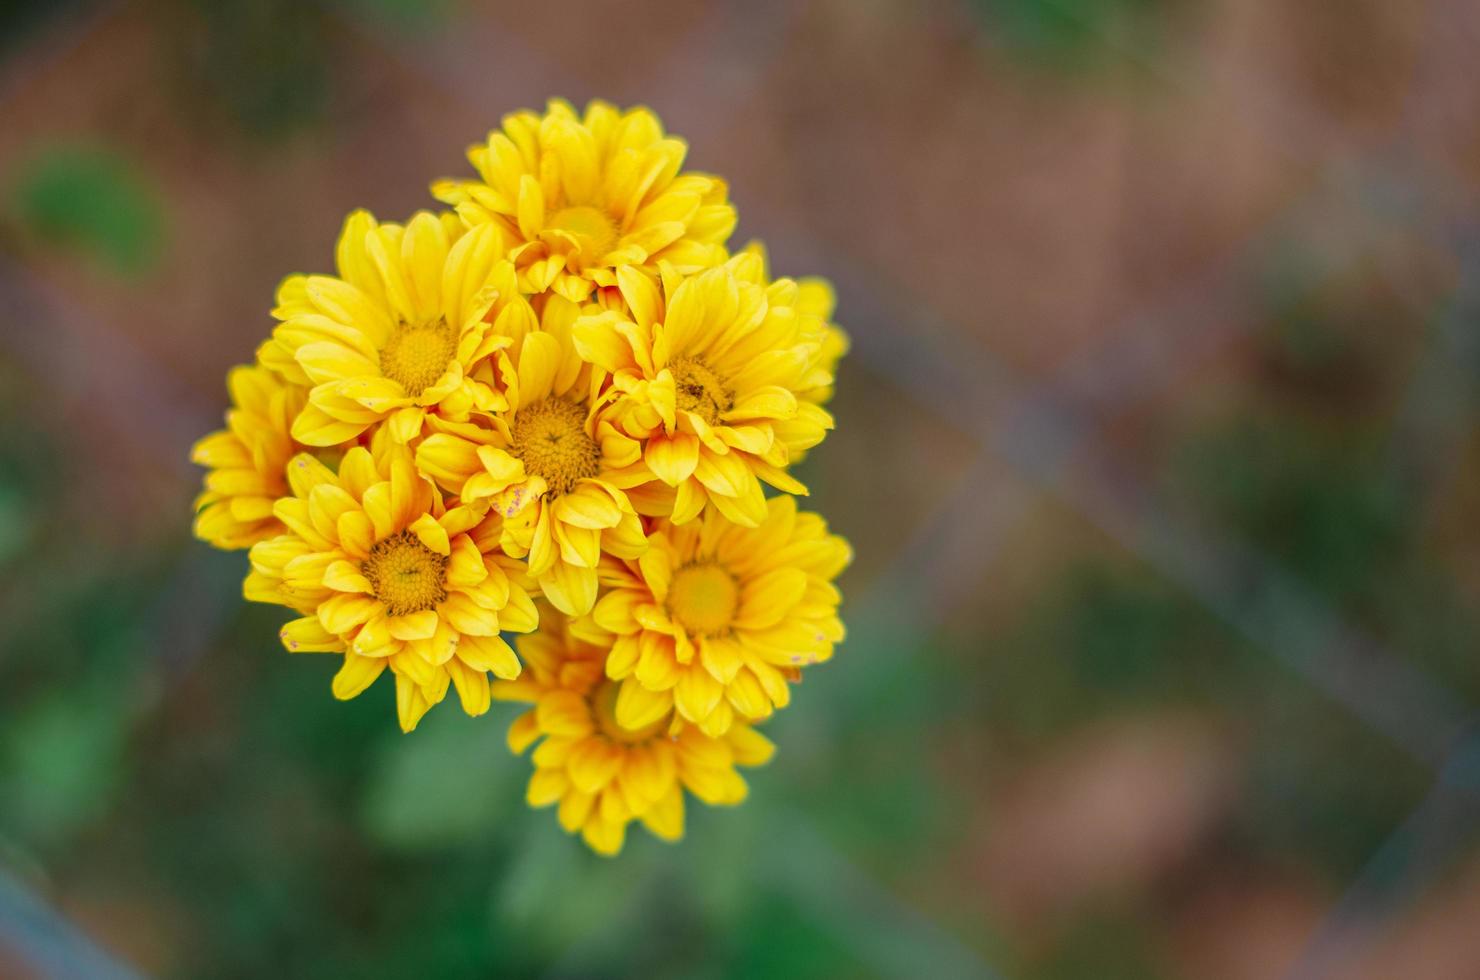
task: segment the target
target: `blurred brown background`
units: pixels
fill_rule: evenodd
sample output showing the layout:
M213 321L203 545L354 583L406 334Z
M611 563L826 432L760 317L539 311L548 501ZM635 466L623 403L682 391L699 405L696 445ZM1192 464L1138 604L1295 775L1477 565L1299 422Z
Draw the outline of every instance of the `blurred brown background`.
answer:
M522 5L438 0L11 2L0 13L0 863L0 977L722 976L1472 980L1480 977L1480 603L1480 7L1466 0L860 0ZM839 378L837 432L805 463L814 503L859 553L844 582L851 638L769 729L781 750L740 810L695 813L682 846L635 839L616 863L595 858L521 801L526 762L506 756L500 714L475 721L438 711L409 739L395 733L388 688L345 705L328 696L329 664L286 657L274 639L278 613L239 600L242 559L189 540L190 446L224 411L223 375L267 334L273 286L286 272L329 270L339 221L354 206L392 219L429 205L428 180L467 170L461 153L509 111L557 96L648 104L691 146L690 165L729 177L743 240L764 238L777 273L832 277L855 347Z

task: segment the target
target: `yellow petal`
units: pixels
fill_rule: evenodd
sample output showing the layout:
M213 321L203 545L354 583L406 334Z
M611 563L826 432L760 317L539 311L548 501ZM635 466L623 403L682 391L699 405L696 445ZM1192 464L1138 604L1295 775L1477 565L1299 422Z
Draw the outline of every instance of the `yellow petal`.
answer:
M464 635L458 647L457 658L471 668L481 671L490 671L502 680L513 680L521 674L520 662L513 649L499 636L485 636Z
M518 193L518 224L521 235L526 239L534 239L544 227L544 197L538 181L532 175L526 174L520 178Z
M673 842L682 838L684 831L684 808L682 791L677 783L673 783L669 790L642 814L642 822L653 834L666 841Z
M325 341L307 344L298 348L294 357L314 384L318 384L358 377L378 377L380 373L379 365L362 354L339 344Z
M454 493L460 492L463 485L469 477L482 469L478 454L478 446L470 441L445 433L434 433L426 438L417 448L415 458L417 469Z
M667 485L676 486L693 474L699 461L699 440L693 435L681 432L669 437L657 435L650 438L645 449L644 460L655 475Z
M426 548L440 555L447 556L451 554L451 548L447 532L439 522L430 513L423 513L409 524L409 529Z
M645 686L653 690L665 690L675 686L680 675L680 666L676 656L675 641L666 637L658 639L652 633L642 636L642 649L635 672L637 679Z
M437 614L446 620L452 627L465 636L492 637L499 633L499 618L496 612L484 609L462 593L452 593L437 608Z
M518 370L519 404L520 409L541 401L550 396L554 379L560 367L561 353L559 341L552 334L537 332L526 337L519 358Z
M696 723L701 722L711 714L724 696L726 688L713 678L706 670L689 668L681 673L674 688L674 700L677 710L686 718Z
M593 729L589 708L583 698L572 691L555 689L541 698L536 708L541 730L553 735L583 736L589 734Z
M352 557L362 561L367 558L374 544L374 528L370 518L363 510L355 510L340 515L337 525L337 534L342 549Z
M567 792L570 786L569 780L563 770L537 770L531 777L526 794L526 800L529 806L537 808L547 806L556 802Z
M595 568L585 568L563 561L555 561L547 573L538 577L540 585L546 597L556 608L570 616L577 617L586 615L595 604L598 588L597 574Z
M369 687L385 668L386 664L384 659L363 657L351 653L346 655L342 666L333 679L332 690L335 697L340 700L352 699Z
M618 855L623 847L625 836L625 824L607 821L599 818L587 820L582 832L583 839L591 849L602 856L610 857Z
M629 678L621 683L615 708L616 719L622 727L634 730L642 729L659 721L672 710L673 702L671 691L654 692L645 688L634 678Z
M319 606L317 613L320 622L328 632L339 635L344 635L354 628L366 622L381 609L381 602L370 597L359 595L337 594Z
M439 621L437 613L431 609L387 618L389 632L394 638L406 641L430 639L436 632Z
M699 644L701 665L720 683L727 684L732 680L745 663L739 643L730 637L706 637L701 639Z
M595 793L604 788L617 774L623 762L623 753L619 748L602 740L588 739L576 746L567 762L567 769L573 784L584 792Z
M560 825L569 833L573 833L581 829L591 814L596 797L592 794L575 789L571 789L561 798L557 816Z
M561 496L555 503L556 517L562 522L579 528L600 529L613 527L621 521L622 511L613 498L613 494L589 483L579 486L571 492Z
M308 446L334 446L356 437L367 427L368 423L342 421L330 416L313 403L309 403L302 410L292 424L291 429L292 438Z
M632 614L634 603L645 600L642 594L630 589L615 589L607 592L594 606L592 616L596 624L609 632L617 634L631 634L640 629Z
M294 495L300 498L307 499L317 487L325 485L334 486L338 481L335 473L320 461L308 453L299 453L290 460L285 472Z
M471 669L457 659L448 660L446 667L451 676L451 680L457 691L465 713L474 717L484 714L490 706L491 701L489 681L485 672Z
M769 717L773 711L771 700L752 671L748 669L737 672L735 677L724 689L724 693L735 710L744 717L751 720L759 720Z
M326 569L323 579L324 585L339 592L371 594L374 590L357 566L347 561L340 560L334 562Z
M594 569L599 561L601 548L602 532L598 530L573 526L560 521L557 517L552 524L552 530L559 549L561 561L581 567Z
M450 557L446 571L446 582L449 587L460 589L472 588L488 578L489 573L482 554L471 538L466 534L460 534L449 542Z
M286 649L292 652L327 652L344 650L344 642L340 637L325 630L317 617L310 616L289 621L280 631L280 637Z
M390 636L387 617L382 614L377 614L364 624L354 636L353 649L362 656L384 657L393 653L397 645L395 639Z
M445 676L445 671L432 664L425 658L413 651L410 646L402 646L400 651L388 658L389 665L399 678L407 678L418 687L425 688L437 683L441 676Z
M766 764L774 755L775 745L761 733L747 724L737 724L733 724L726 736L733 750L734 760L737 764L754 767Z
M523 713L511 724L507 734L507 743L511 751L517 755L522 753L541 735L538 725L535 712L531 710Z
M734 624L738 628L748 630L764 629L779 623L802 598L807 589L808 579L806 573L796 567L774 569L747 581L742 585L739 609Z

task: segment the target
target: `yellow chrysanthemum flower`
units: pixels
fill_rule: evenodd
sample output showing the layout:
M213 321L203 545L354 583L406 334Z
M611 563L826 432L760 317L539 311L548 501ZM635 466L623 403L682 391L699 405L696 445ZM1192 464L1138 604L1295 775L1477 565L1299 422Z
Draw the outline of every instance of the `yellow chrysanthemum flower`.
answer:
M680 526L657 520L646 553L638 560L604 562L602 572L606 590L590 616L574 626L581 637L611 647L606 666L607 677L622 682L614 710L623 727L640 730L675 712L710 736L723 736L737 719L761 721L789 702L788 681L799 679L801 667L827 660L845 633L837 612L841 597L832 581L852 559L847 541L829 533L820 515L797 511L794 497L784 496L767 499L765 517L756 529L733 525L712 509L701 520Z
M742 803L748 787L734 766L762 766L774 753L773 743L747 725L735 722L722 737L712 737L684 724L671 733L671 718L659 716L638 729L623 728L615 718L616 685L602 676L606 650L571 636L563 616L546 612L540 633L517 641L528 670L519 680L493 684L493 697L535 705L512 723L507 740L517 755L542 738L532 755L535 770L528 785L527 800L534 808L557 804L559 824L569 833L580 831L587 844L602 855L616 855L623 846L627 824L638 819L660 839L674 841L684 834L684 789L711 806Z
M313 390L291 428L294 438L307 445L335 445L383 422L394 439L405 443L418 436L427 413L464 420L473 409L485 412L503 410L502 397L484 383L469 376L469 368L508 341L495 335L484 318L497 295L489 280L505 249L500 231L492 225L467 231L455 215L420 212L406 224L378 223L369 213L359 210L348 217L337 246L338 276L293 276L282 282L273 314L281 322L258 353L262 362Z
M512 356L502 350L496 355L509 411L489 417L486 425L442 424L417 447L416 462L420 470L470 505L489 504L503 518L502 545L509 554L528 558L529 572L551 603L569 615L583 615L591 609L598 591L597 566L602 553L635 558L647 547L641 520L624 492L607 478L639 458L639 444L595 420L591 408L594 382L590 368L577 357L569 339L575 306L557 295L548 298L541 331L527 334Z
M680 172L688 148L682 140L665 136L659 119L644 107L623 112L602 101L591 102L582 118L567 102L552 99L544 115L525 110L504 117L501 129L490 133L485 144L472 146L467 154L480 179L434 182L432 194L455 208L470 225L493 224L505 231L525 292L538 294L550 288L576 303L587 299L594 285L614 285L613 270L623 266L666 261L685 272L716 265L728 258L724 245L737 220L723 181L711 175Z
M647 110L593 102L581 113L557 99L543 112L515 112L468 154L476 174L433 183L433 194L453 211L419 211L404 223L380 222L363 210L348 215L337 242L334 275L291 275L277 288L273 330L253 365L232 371L226 429L200 440L191 456L208 469L195 518L196 535L222 548L251 548L244 597L296 610L279 635L288 651L336 653L333 695L350 700L391 672L400 727L407 733L455 687L465 713L482 716L496 699L530 704L507 733L516 754L532 748L528 803L558 807L559 824L602 855L618 854L634 821L668 841L683 836L687 793L713 806L741 803L749 789L738 768L767 763L775 746L753 727L787 705L804 667L828 660L844 635L835 580L851 559L850 545L791 497L808 492L790 471L834 426L826 408L849 337L832 320L835 296L825 280L771 278L763 245L727 251L736 216L723 179L683 170L687 149ZM501 634L524 633L516 653Z
M262 365L233 367L227 380L233 406L226 414L226 428L200 439L191 450L192 461L209 469L202 492L195 501L194 535L220 549L242 549L281 533L284 529L273 513L274 502L287 493L286 465L292 456L303 449L290 435L291 424L306 402L308 389L293 385Z
M336 473L306 453L294 457L287 468L292 494L278 501L273 511L288 533L253 546L246 598L287 605L305 615L285 625L281 637L288 650L343 652L344 661L332 684L337 699L355 698L389 666L395 676L398 715L403 731L412 731L426 711L455 686L467 714L482 715L490 704L488 672L508 680L518 676L521 664L499 631L529 632L539 624L536 609L523 584L524 564L498 552L498 518L460 505L446 508L434 484L416 473L408 450L379 442L376 453L359 446L345 453Z
M602 413L615 429L643 442L643 458L612 478L645 514L667 514L676 525L691 521L711 502L729 521L755 528L766 516L761 480L787 493L806 494L806 487L784 471L796 455L821 441L834 422L817 403L801 400L797 394L830 385L832 375L820 366L820 338L803 332L810 319L797 314L797 284L782 279L765 287L763 264L755 254L742 254L723 266L684 279L665 266L661 286L634 270L621 270L618 283L631 316L608 310L580 317L573 330L579 354L613 376L610 404Z

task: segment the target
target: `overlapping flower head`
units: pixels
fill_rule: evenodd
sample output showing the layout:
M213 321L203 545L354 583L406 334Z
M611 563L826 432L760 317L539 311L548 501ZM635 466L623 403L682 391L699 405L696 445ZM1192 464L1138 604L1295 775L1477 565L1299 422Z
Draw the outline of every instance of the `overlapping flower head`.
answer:
M727 257L725 243L736 223L736 212L727 199L727 184L716 176L681 171L688 147L682 140L666 136L657 117L643 108L622 112L603 102L593 102L582 116L559 100L551 102L545 115L523 110L504 117L501 128L467 152L477 178L437 180L432 194L455 209L471 227L492 224L503 230L514 246L509 253L520 273L522 289L535 295L548 290L579 303L597 286L612 286L620 268L652 268L665 261L686 273L717 265Z
M482 716L496 699L532 704L508 731L514 752L533 748L529 804L556 805L560 825L602 854L617 853L633 820L668 841L682 835L685 792L708 804L740 803L747 786L734 767L764 764L774 749L754 727L790 703L790 687L844 638L835 579L852 557L847 543L796 503L808 490L791 470L834 427L826 403L848 338L831 320L834 294L823 280L772 279L762 246L727 250L736 216L721 178L683 171L686 144L666 134L652 112L594 103L582 114L558 100L543 113L517 112L468 153L475 175L435 182L432 195L454 210L420 212L399 223L355 211L341 229L332 273L288 276L277 292L275 326L252 365L232 369L227 428L198 442L192 458L208 470L196 507L195 534L221 549L250 549L244 596L293 610L280 635L287 650L335 655L334 697L355 698L389 672L400 726L409 733L452 690L467 715Z
M532 756L534 770L528 785L527 800L534 808L557 804L560 825L570 833L579 832L595 851L614 854L622 847L627 825L636 819L662 840L675 840L683 834L685 791L710 805L734 805L744 800L749 788L734 766L758 766L769 760L775 748L770 741L747 724L736 722L721 736L710 736L667 712L646 720L639 726L622 725L616 716L617 684L604 674L609 647L581 640L571 630L568 618L548 610L540 632L517 641L526 669L520 679L495 683L494 698L533 705L513 722L508 733L509 746L516 754L539 742Z

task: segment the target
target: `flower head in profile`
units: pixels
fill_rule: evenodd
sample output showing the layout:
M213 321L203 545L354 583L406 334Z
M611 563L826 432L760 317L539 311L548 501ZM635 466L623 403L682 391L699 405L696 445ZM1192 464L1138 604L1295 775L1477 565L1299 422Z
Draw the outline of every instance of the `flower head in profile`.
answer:
M573 331L580 354L613 377L603 418L617 430L642 443L642 459L615 477L644 513L666 515L677 525L691 521L710 503L729 521L754 528L765 518L766 507L761 480L787 493L806 494L806 487L785 471L795 455L819 443L834 423L825 409L798 396L831 384L831 373L821 366L821 336L796 309L797 285L786 279L765 286L762 261L744 253L725 265L685 278L668 269L659 281L625 269L618 282L628 312L607 310L581 317Z
M597 568L602 553L634 558L647 548L641 520L624 492L611 482L610 475L638 459L639 444L597 421L592 412L593 373L572 348L568 328L575 315L574 305L555 294L546 302L542 330L527 334L515 351L496 354L508 411L491 416L484 425L441 425L418 446L415 459L421 470L470 505L490 506L503 519L501 544L508 553L528 558L529 572L551 603L567 614L582 615L591 609L598 591Z
M851 341L846 331L832 321L836 305L836 294L830 282L820 277L798 277L786 287L788 296L782 302L794 308L800 320L801 336L818 344L818 355L812 378L814 387L804 387L796 393L799 399L820 405L830 401L833 394L833 380L840 362L850 349ZM762 242L753 241L739 254L746 257L734 263L739 274L769 288L774 282L770 279L768 254Z
M528 785L527 800L535 808L556 804L559 822L568 833L580 832L587 845L604 856L621 851L628 823L638 819L657 837L671 841L683 836L685 790L709 805L733 805L744 800L748 787L734 767L767 763L774 751L773 743L747 725L737 722L721 737L712 737L663 715L634 730L621 726L615 716L616 686L602 674L606 650L573 636L563 615L546 612L540 632L517 641L527 669L518 680L494 683L493 697L534 705L513 722L507 737L512 751L521 753L538 741L531 758L535 769Z
M195 536L225 550L242 549L281 533L284 529L273 513L274 502L287 493L286 465L291 457L304 448L290 437L291 423L306 402L307 389L292 384L262 365L233 367L227 379L232 405L226 414L226 428L200 439L191 450L192 461L208 468L202 493L196 498Z
M418 436L427 414L462 420L471 412L503 409L498 393L469 375L471 367L507 340L495 336L484 318L498 295L490 281L504 246L495 227L466 230L455 215L420 212L404 225L378 222L367 212L357 210L347 219L337 247L338 276L291 276L280 285L274 316L281 321L258 354L262 361L310 390L308 401L293 423L291 435L301 443L314 446L336 445L383 424L395 440L406 443Z
M737 220L724 182L715 176L681 171L687 148L685 142L665 135L659 119L644 107L621 111L602 101L591 102L582 116L563 100L552 100L543 115L527 110L508 115L484 143L469 148L468 157L478 175L475 179L446 179L432 184L433 195L455 208L470 225L493 224L505 232L526 293L538 293L551 289L576 303L586 299L595 285L614 285L614 268L668 261L685 272L719 264L728 256L724 245Z
M378 443L375 452L360 446L346 452L337 473L307 454L295 456L287 467L292 494L279 500L274 511L287 533L253 546L246 598L286 605L304 614L282 628L282 642L292 652L342 652L344 661L332 685L339 699L357 697L388 667L395 676L398 717L403 730L412 731L424 713L454 686L468 715L480 715L490 707L488 672L500 678L517 678L521 666L500 631L528 632L538 625L537 611L524 586L524 564L498 552L498 519L461 505L446 508L434 484L416 473L408 450Z
M831 321L836 304L836 294L830 282L818 277L808 277L797 280L796 310L801 318L803 335L815 337L819 346L819 354L816 367L819 376L834 377L839 363L852 346L847 332ZM820 405L832 400L833 386L831 380L798 393L800 398Z
M757 528L736 526L711 509L700 520L679 526L657 520L646 553L638 560L605 562L602 572L606 589L590 617L575 624L578 635L611 648L606 663L607 677L620 682L615 715L625 728L642 729L673 713L712 737L725 734L736 721L761 721L790 702L788 682L799 679L803 667L828 660L845 633L837 612L841 597L832 581L852 559L847 541L829 533L821 516L797 510L793 497L767 499L765 516Z

